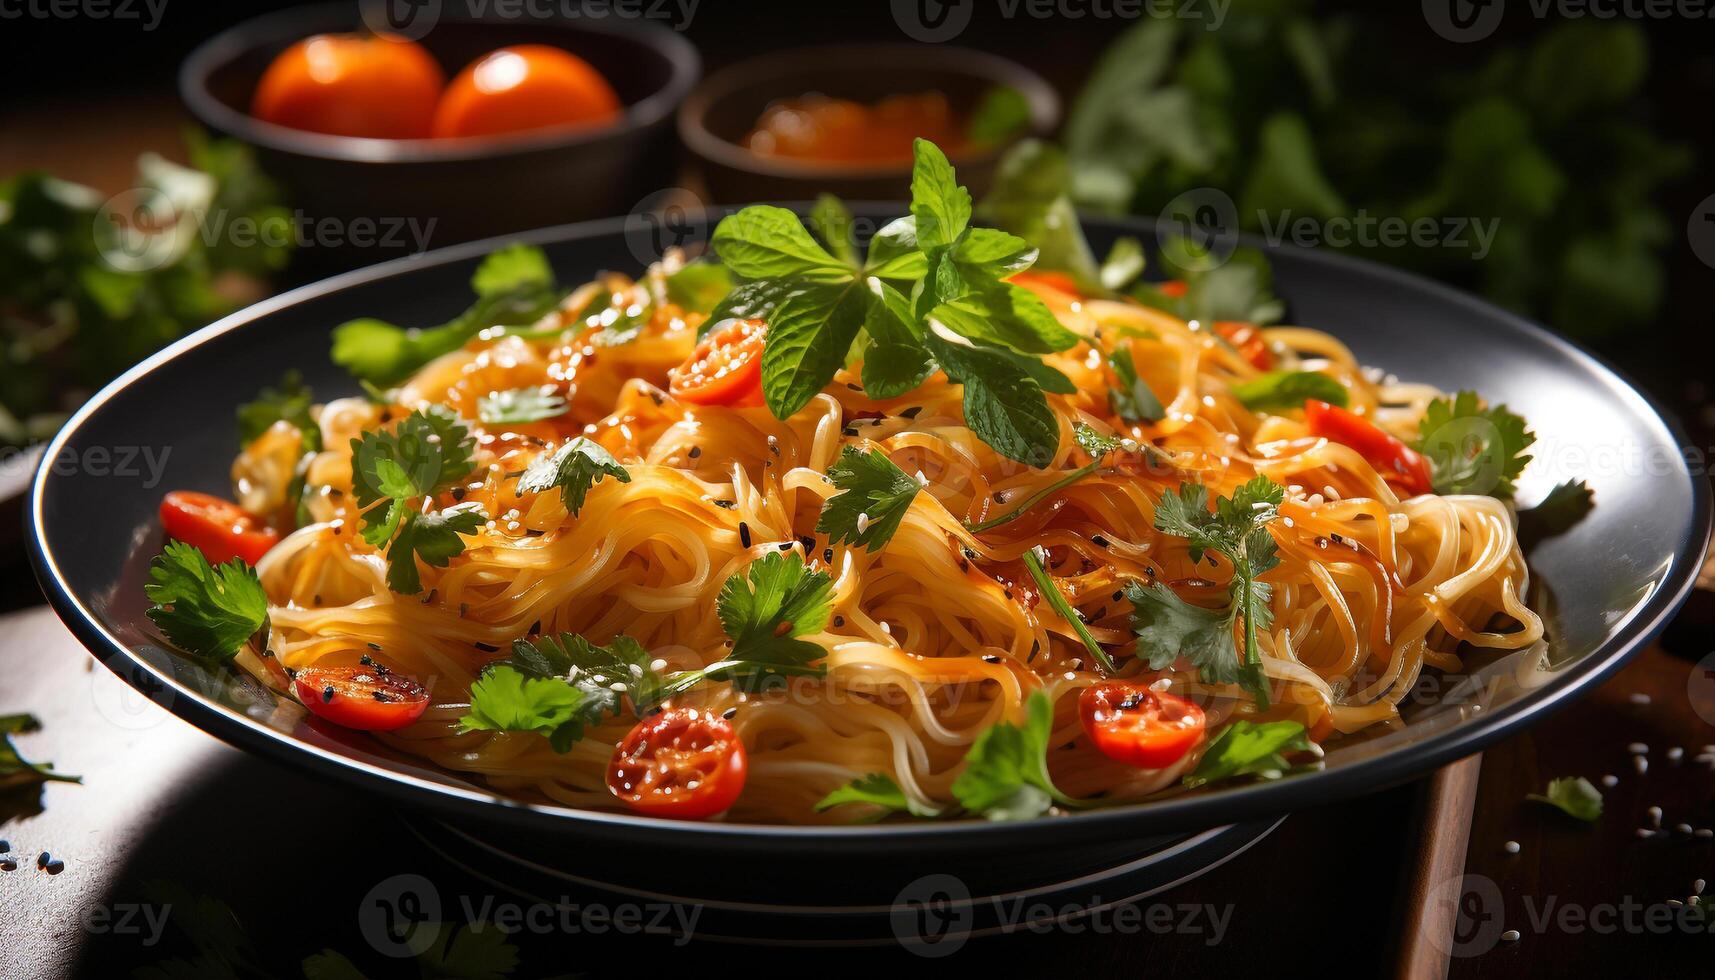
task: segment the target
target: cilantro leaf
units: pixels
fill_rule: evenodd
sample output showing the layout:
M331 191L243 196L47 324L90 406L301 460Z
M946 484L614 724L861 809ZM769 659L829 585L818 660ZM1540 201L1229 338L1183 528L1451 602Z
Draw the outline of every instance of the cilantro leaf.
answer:
M1280 721L1261 723L1239 720L1230 724L1214 737L1201 756L1195 769L1184 778L1184 784L1190 789L1241 775L1257 775L1270 778L1289 772L1292 766L1287 754L1313 751L1304 726L1295 721Z
M416 559L432 567L442 568L464 551L465 545L460 535L473 535L485 526L489 518L474 501L441 511L422 513L412 510L406 511L387 553L388 563L387 581L391 589L399 594L414 595L422 590ZM395 503L395 512L404 505Z
M1297 371L1273 371L1232 386L1230 392L1251 411L1264 411L1302 407L1306 400L1315 399L1345 408L1349 401L1349 392L1337 379L1319 372Z
M1539 540L1563 533L1577 524L1595 507L1593 490L1582 480L1568 480L1556 485L1537 506L1518 512L1520 538L1529 541Z
M560 490L563 504L570 515L577 516L590 490L607 475L622 483L629 483L632 479L629 473L604 447L580 435L564 444L551 453L540 454L529 463L517 484L517 494L542 493L557 486Z
M424 977L453 978L460 980L501 980L512 975L520 962L519 948L509 941L509 933L495 923L468 923L462 926L452 923L441 923L434 942L418 957L419 969Z
M1551 779L1545 794L1529 794L1526 799L1551 805L1579 820L1593 822L1601 816L1603 811L1603 796L1584 776Z
M237 410L237 418L242 444L247 445L257 439L278 421L287 421L300 430L307 453L319 451L321 446L321 430L309 413L313 403L313 393L302 381L301 375L295 370L286 373L277 387L263 389L252 402L240 406Z
M34 716L26 714L0 716L0 788L8 788L18 785L47 781L81 783L81 777L54 772L51 763L35 763L25 760L13 743L11 736L38 731L41 727L40 723Z
M524 731L542 734L556 751L563 753L583 737L587 728L624 713L623 697L629 695L638 714L660 701L661 677L651 668L649 654L635 639L622 635L606 646L596 646L578 634L564 633L558 636L514 641L511 659L490 666L472 689L471 711L461 720L461 730Z
M1523 418L1507 410L1504 404L1485 409L1475 392L1461 391L1453 398L1432 400L1420 422L1417 449L1427 457L1435 491L1439 494L1484 494L1509 500L1515 492L1515 480L1532 457L1524 454L1536 439Z
M827 473L840 492L825 501L816 526L817 533L827 533L831 544L844 543L879 551L891 539L922 486L878 450L864 451L848 444Z
M752 563L745 574L734 574L724 583L717 601L718 617L733 646L727 659L697 672L713 680L729 680L741 689L754 690L767 683L792 675L820 676L826 668L810 664L824 657L826 651L819 645L799 637L823 630L830 616L832 582L826 572L811 572L800 556L775 551Z
M1167 411L1153 391L1139 376L1130 347L1121 347L1108 355L1107 361L1119 381L1119 385L1109 389L1110 408L1123 420L1133 424L1153 423L1164 417Z
M812 281L839 281L850 278L852 269L831 255L814 240L794 212L774 206L753 205L723 219L712 236L711 245L725 266L742 279L802 278Z
M437 493L471 471L474 443L467 428L450 409L434 404L405 417L392 431L382 430L367 432L352 441L353 487L363 519L362 538L374 547L379 547L393 536L413 499Z
M876 772L859 777L832 791L815 804L814 810L821 812L842 805L856 803L880 807L884 812L877 815L877 819L889 812L905 812L917 817L935 817L941 813L941 809L927 807L908 797L892 777L884 773Z
M332 359L360 380L383 388L398 383L434 359L461 348L483 330L495 326L520 326L533 323L552 311L559 298L552 272L541 249L516 243L490 254L480 263L471 281L478 300L460 316L440 326L427 329L407 329L373 318L359 318L334 328Z
M853 217L843 202L835 195L823 193L817 199L808 216L810 226L840 261L854 268L858 268L860 264L852 237Z
M1275 519L1285 491L1266 477L1258 476L1217 501L1213 514L1207 508L1207 489L1190 482L1164 494L1155 514L1155 527L1164 533L1188 539L1191 560L1200 562L1205 552L1213 550L1227 557L1234 567L1226 610L1203 609L1184 602L1168 587L1159 583L1145 587L1133 581L1126 590L1134 606L1134 628L1139 638L1139 647L1157 670L1169 665L1183 654L1212 683L1239 683L1265 708L1268 703L1268 685L1256 637L1272 620L1270 587L1257 578L1278 564L1277 548L1266 526ZM1239 624L1245 641L1242 653L1234 647L1231 628Z
M958 183L954 170L943 152L932 142L918 137L914 142L914 160L911 213L916 220L916 237L923 250L952 246L966 229L972 217L972 200L968 191Z
M1067 802L1050 778L1045 760L1052 732L1053 708L1046 694L1037 689L1026 699L1026 722L1022 728L1004 720L979 735L966 756L964 769L951 785L953 795L965 809L994 821L1030 819L1044 814L1055 801Z
M213 567L198 549L184 542L169 541L150 566L150 580L144 587L145 595L153 604L146 614L176 647L195 656L221 660L233 658L255 635L268 631L268 599L253 568L236 558L223 565Z
M562 416L569 410L568 402L550 385L540 385L490 393L479 398L478 407L479 418L486 425L525 424Z

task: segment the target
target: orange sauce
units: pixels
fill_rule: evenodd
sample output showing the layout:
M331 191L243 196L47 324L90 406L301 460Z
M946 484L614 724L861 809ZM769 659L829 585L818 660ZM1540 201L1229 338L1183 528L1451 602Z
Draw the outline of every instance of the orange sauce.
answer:
M766 109L744 141L745 146L759 155L838 163L892 164L912 162L914 138L922 137L938 144L949 156L955 156L967 145L964 122L952 109L945 96L937 91L918 94L889 96L872 106L816 94L777 102Z

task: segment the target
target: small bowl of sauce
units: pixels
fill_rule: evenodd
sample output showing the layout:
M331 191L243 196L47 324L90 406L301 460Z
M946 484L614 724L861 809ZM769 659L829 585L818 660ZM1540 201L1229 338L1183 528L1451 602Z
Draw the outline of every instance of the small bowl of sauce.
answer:
M974 193L980 194L992 179L995 163L1007 147L1024 137L1045 135L1057 126L1062 108L1057 94L1037 74L1007 59L965 49L894 44L801 49L754 58L712 75L687 101L677 117L681 139L697 159L710 195L718 202L809 199L826 190L852 200L907 200L915 138L932 140L946 152Z

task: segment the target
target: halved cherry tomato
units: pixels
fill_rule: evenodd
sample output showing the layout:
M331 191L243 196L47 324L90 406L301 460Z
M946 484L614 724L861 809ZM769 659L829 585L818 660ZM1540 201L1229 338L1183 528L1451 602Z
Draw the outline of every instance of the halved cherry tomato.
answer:
M735 802L743 788L747 771L747 753L728 720L698 708L679 707L643 719L616 748L608 768L607 782L612 794L632 809L647 815L681 819L701 819L723 812Z
M1270 370L1273 366L1273 356L1257 327L1248 323L1225 321L1218 321L1213 324L1213 329L1235 347L1241 355L1254 366L1261 370Z
M1082 726L1097 749L1110 758L1139 768L1160 769L1177 762L1202 739L1206 725L1205 714L1196 704L1171 694L1154 691L1144 685L1123 681L1108 681L1085 688L1079 702Z
M1032 270L1018 273L1012 276L1009 281L1020 286L1040 285L1076 297L1082 296L1082 292L1075 281L1070 276L1060 272Z
M1319 400L1310 400L1305 403L1306 420L1311 433L1345 445L1357 451L1390 483L1396 486L1408 496L1430 493L1433 488L1431 473L1425 457L1363 416Z
M727 319L714 325L697 345L685 362L669 372L671 393L675 398L696 404L747 407L763 404L761 385L761 364L767 326L759 319Z
M388 35L317 35L294 44L277 57L264 72L252 101L251 114L267 122L296 129L334 135L390 139L427 139L446 79L440 66L425 49L406 39Z
M558 48L533 43L497 49L467 67L449 84L434 115L433 135L438 138L481 137L563 126L594 126L618 119L623 104L607 80L583 59Z
M377 665L310 667L298 671L293 680L297 697L311 713L339 726L362 731L392 731L413 723L423 715L429 703L428 693L420 684Z
M254 566L279 540L279 534L261 523L234 503L211 495L190 491L173 491L166 495L160 507L160 520L168 536L196 547L213 564L221 564L237 557Z
M1184 298L1188 292L1188 284L1183 280L1176 279L1163 281L1157 288L1161 294L1171 298Z

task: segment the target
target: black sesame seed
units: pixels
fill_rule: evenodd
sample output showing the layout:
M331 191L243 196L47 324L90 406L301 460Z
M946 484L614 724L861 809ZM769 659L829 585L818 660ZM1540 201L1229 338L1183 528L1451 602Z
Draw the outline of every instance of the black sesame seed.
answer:
M313 595L313 604L317 606L322 606L323 602L322 596L319 594Z
M469 604L465 602L461 602L459 606L459 615L461 618L467 616L469 609Z
M0 839L0 853L6 853L12 850L11 844L8 840Z
M541 620L539 619L534 622L528 631L528 635L536 635L541 633Z
M468 493L463 486L454 486L451 491L451 495L455 501L463 501Z
M832 548L829 547L823 550L823 556L824 562L831 565L834 560L834 553Z
M324 703L330 703L335 694L335 689L332 685L324 686L322 693L322 699Z
M1106 549L1110 546L1109 541L1104 537L1100 535L1096 535L1091 537L1091 542L1099 547Z
M381 647L378 643L370 642L366 644L369 649L377 652L381 651Z
M781 551L789 551L800 543L796 541L789 541L787 542L780 542L777 547Z
M377 663L366 654L361 656L360 657L360 665L367 667L374 667Z
M372 692L374 700L381 703L388 703L391 699L386 692L380 690L376 690Z
M922 406L912 406L903 410L899 413L900 417L910 420L915 419L922 410Z
M985 663L996 664L1000 663L1000 657L997 655L985 655L981 658Z
M1117 602L1122 600L1124 596L1123 590L1115 590L1112 595L1112 600Z
M723 718L729 720L736 716L738 712L738 707L734 706L726 710L722 715Z
M837 628L843 627L846 624L843 615L836 615L833 619L833 626Z
M751 547L751 535L747 523L741 521L738 528L741 544L745 548Z
M9 872L17 869L17 864L15 860L7 858L5 859L0 859L0 872Z
M39 868L45 867L45 866L53 861L52 855L48 852L45 851L40 853L37 860L37 864Z
M694 460L698 458L702 455L702 448L699 446L694 446L689 450L688 457Z
M714 500L713 503L720 508L731 510L736 509L736 502L731 500Z
M862 391L862 387L857 384L847 382L846 386L849 390L856 391Z

